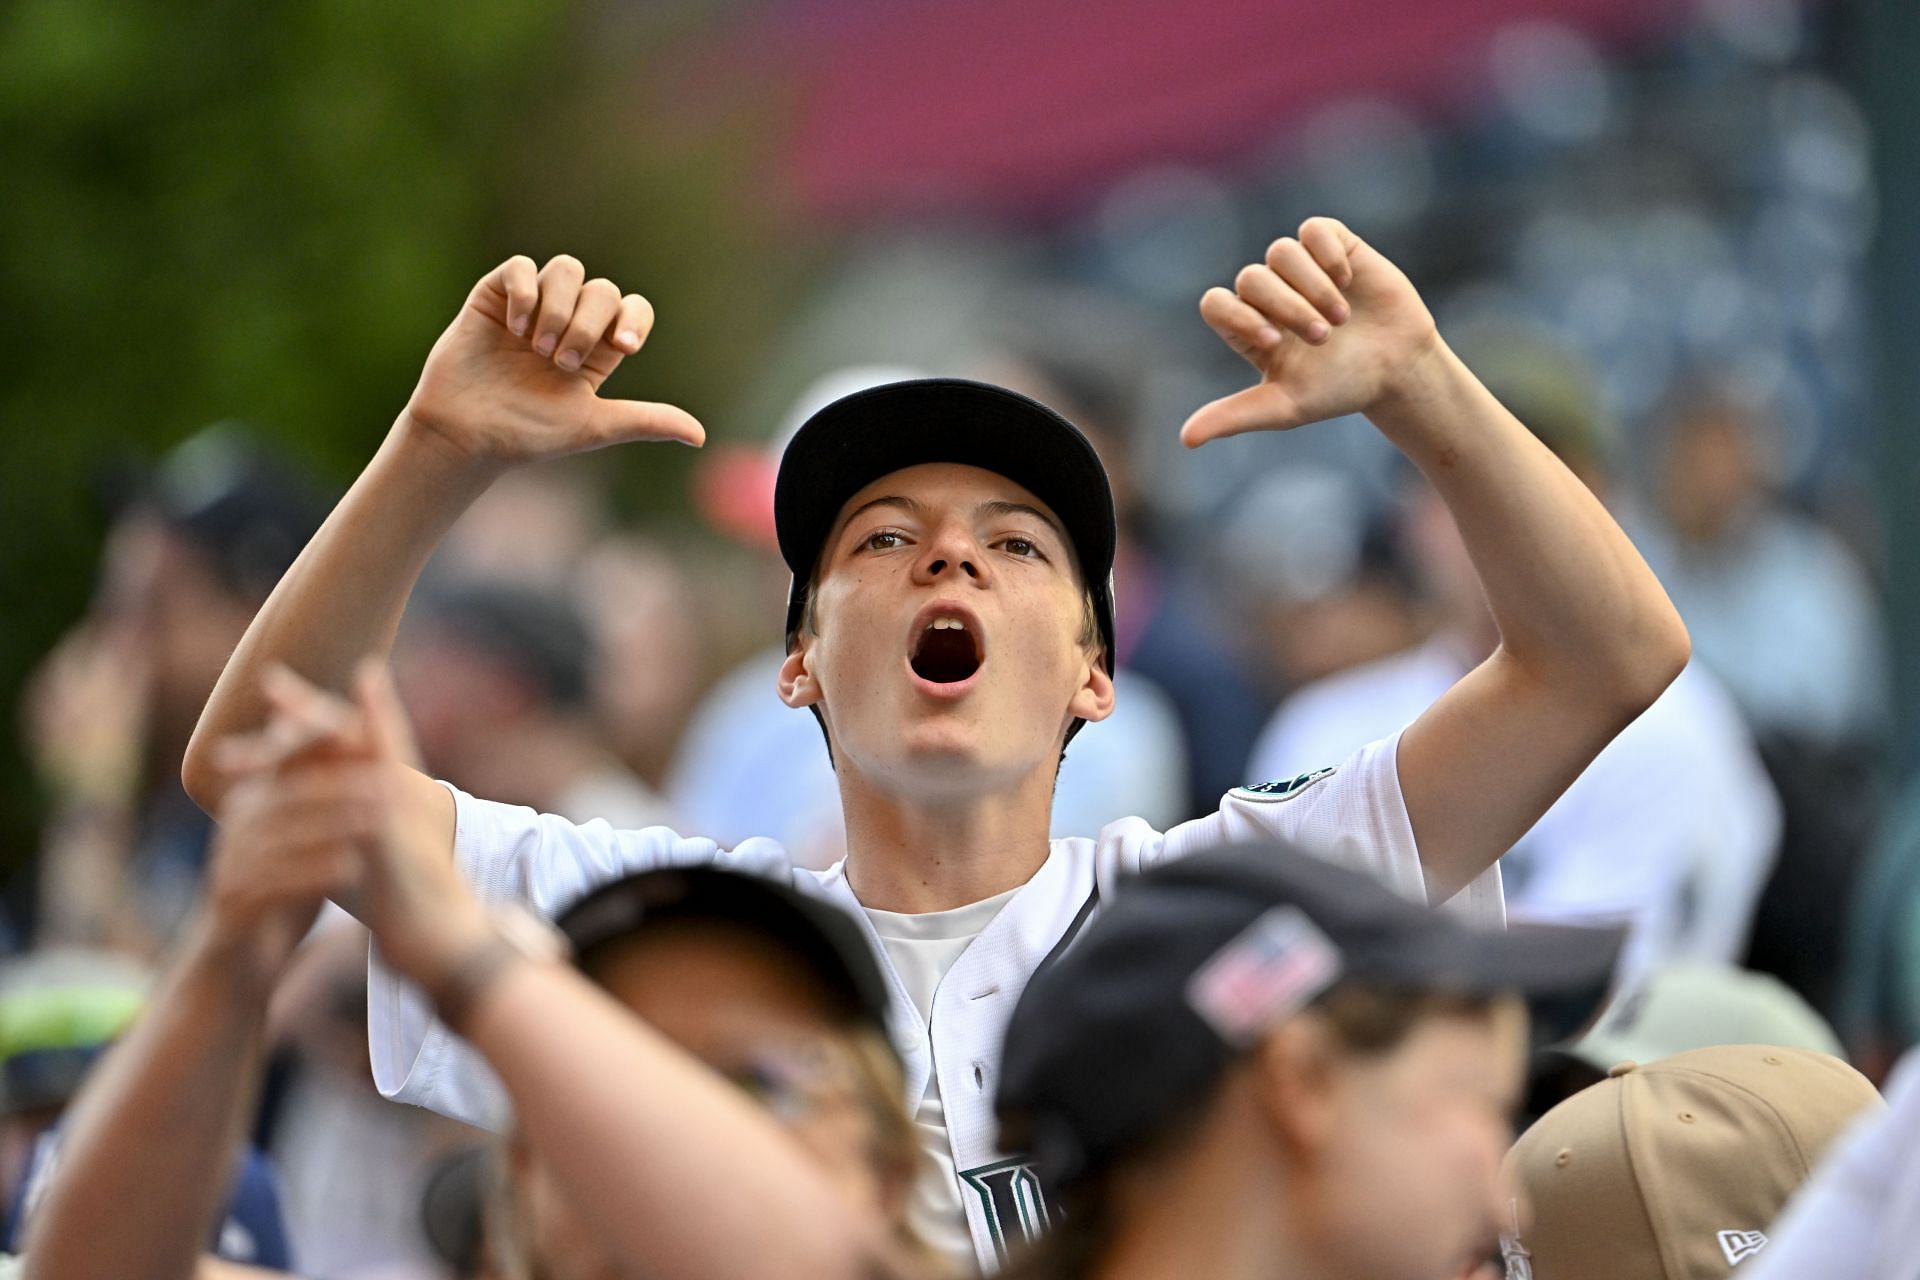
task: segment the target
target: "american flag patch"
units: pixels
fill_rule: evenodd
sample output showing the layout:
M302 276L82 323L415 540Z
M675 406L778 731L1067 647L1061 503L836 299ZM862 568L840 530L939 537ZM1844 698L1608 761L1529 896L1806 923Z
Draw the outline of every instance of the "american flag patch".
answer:
M1191 1006L1227 1043L1241 1048L1315 998L1335 982L1343 967L1338 948L1297 906L1283 905L1269 910L1204 964L1188 982L1187 997Z

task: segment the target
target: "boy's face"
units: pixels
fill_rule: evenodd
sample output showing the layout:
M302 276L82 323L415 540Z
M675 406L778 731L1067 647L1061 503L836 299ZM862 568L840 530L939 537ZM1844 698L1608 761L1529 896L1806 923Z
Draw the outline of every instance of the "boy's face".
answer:
M820 706L840 765L885 788L927 799L954 798L1013 783L1043 768L1051 776L1071 719L1102 720L1112 709L1112 687L1088 631L1085 593L1070 543L1054 514L1026 489L992 471L940 462L896 471L867 486L845 504L816 566L811 619L782 669L781 695L792 706Z

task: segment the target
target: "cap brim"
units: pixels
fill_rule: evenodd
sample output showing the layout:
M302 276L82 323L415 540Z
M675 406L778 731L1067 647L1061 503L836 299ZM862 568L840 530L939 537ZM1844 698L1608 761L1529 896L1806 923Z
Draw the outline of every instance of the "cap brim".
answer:
M1556 1043L1575 1033L1597 1015L1609 994L1626 934L1618 927L1583 927L1514 923L1503 932L1474 932L1476 943L1466 958L1483 990L1513 992L1525 998L1531 1011L1534 1044Z

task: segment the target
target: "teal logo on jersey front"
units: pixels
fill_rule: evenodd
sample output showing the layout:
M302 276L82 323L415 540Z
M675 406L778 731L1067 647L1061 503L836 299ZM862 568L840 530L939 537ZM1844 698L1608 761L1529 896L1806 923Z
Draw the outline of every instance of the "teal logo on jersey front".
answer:
M1010 1239L1029 1243L1045 1233L1051 1223L1051 1213L1038 1177L1030 1163L1021 1157L959 1173L960 1179L980 1197L998 1255L1003 1262L1007 1259Z

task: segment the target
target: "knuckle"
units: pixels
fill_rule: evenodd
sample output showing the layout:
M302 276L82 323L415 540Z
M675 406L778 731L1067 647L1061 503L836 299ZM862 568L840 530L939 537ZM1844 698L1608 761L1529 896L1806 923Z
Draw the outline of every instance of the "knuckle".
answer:
M1242 292L1250 288L1256 287L1262 282L1266 268L1259 264L1248 264L1239 271L1235 278L1235 289Z
M589 293L597 297L617 301L620 295L617 286L610 280L604 277L596 277L586 283L583 287L583 293Z
M551 275L572 276L584 278L584 266L577 258L569 254L558 254L549 260L542 274Z
M537 270L537 265L531 257L525 254L514 254L503 264L511 271L517 273L529 273Z

